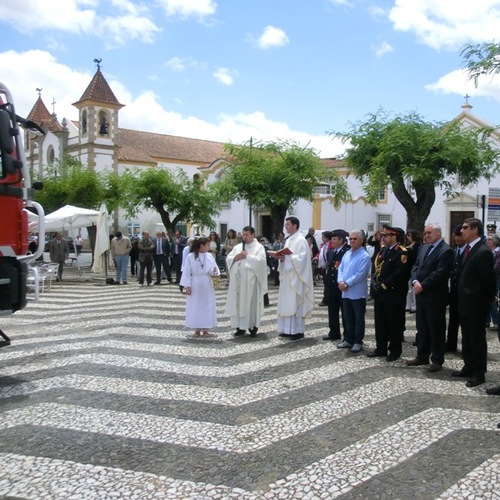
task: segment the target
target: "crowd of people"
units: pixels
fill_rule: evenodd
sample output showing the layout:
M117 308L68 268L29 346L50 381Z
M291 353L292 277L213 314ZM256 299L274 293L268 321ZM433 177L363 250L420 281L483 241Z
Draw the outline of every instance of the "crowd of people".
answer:
M229 283L225 310L236 337L257 335L265 307L269 305L268 292L269 281L279 286L276 331L280 337L294 341L304 338L307 318L311 316L314 306L315 274L322 276L323 288L321 305L328 308L328 331L323 340L338 341L337 348L356 353L363 351L367 300L373 300L375 325L375 349L367 353L369 358L382 357L388 362L398 360L402 354L407 312L416 316L415 357L405 362L408 367L424 366L430 374L442 370L446 353L457 352L461 333L463 366L451 376L466 379L467 388L484 384L487 367L487 327L499 329L498 294L500 287L500 240L494 231L486 234L480 219L468 218L454 231L451 246L444 241L440 224L427 222L423 233L385 225L369 239L364 231L338 229L323 232L319 246L312 228L303 236L298 218L292 216L285 219L285 232L280 232L271 245L250 226L243 227L241 234L229 229L224 245L214 230L206 237L188 238L177 230L173 239L158 230L152 239L147 231L130 239L118 231L111 241L111 254L116 266L116 284L126 284L129 258L132 275L137 275L140 286L161 283L162 278L177 284L186 295L185 327L194 330L194 337L212 337L217 323L214 281L221 275L220 262L224 264ZM62 264L67 256L67 246L59 235L50 243L51 261L60 263L58 279L62 279ZM488 394L500 395L499 386L487 390ZM156 272L156 280L153 284L153 265Z

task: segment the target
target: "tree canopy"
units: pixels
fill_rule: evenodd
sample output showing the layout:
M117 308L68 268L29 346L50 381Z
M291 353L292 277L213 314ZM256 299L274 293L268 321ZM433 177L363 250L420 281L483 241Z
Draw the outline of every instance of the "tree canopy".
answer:
M124 196L123 197L122 206L129 217L135 216L142 207L155 210L160 214L163 223L168 233L172 234L175 230L177 224L181 222L188 222L210 228L216 225L214 218L220 211L222 200L215 186L211 185L206 185L202 176L192 179L182 170L172 171L168 169L155 167L143 170L127 171L121 176L121 184Z
M460 55L465 59L467 70L470 76L474 81L477 87L479 76L492 75L500 72L500 44L489 42L491 43L473 44L468 44L463 47Z
M302 147L293 142L282 141L255 145L248 143L242 145L226 144L225 149L228 163L225 170L226 175L220 186L222 196L228 199L246 200L253 207L261 207L270 212L273 235L282 229L286 212L301 199L312 201L317 184L328 183L332 185L331 193L336 204L349 198L346 181L334 171L326 167L313 149Z
M43 182L43 190L35 192L35 200L43 206L46 213L50 213L68 204L91 209L98 209L102 202L106 203L108 211L114 210L120 203L120 195L116 188L119 182L116 174L109 171L97 172L86 167L77 158L68 157L63 161L56 161L46 168L45 174L38 179Z
M499 170L499 153L491 147L488 138L488 132L484 130L463 129L458 122L444 123L433 123L424 121L416 112L390 118L383 110L368 116L366 121L354 123L347 132L333 133L350 145L345 154L345 161L352 174L362 181L369 201L376 202L379 192L389 186L406 211L408 228L422 230L436 197L436 187L442 188L447 196L455 194L463 187L475 182L482 177L489 179Z

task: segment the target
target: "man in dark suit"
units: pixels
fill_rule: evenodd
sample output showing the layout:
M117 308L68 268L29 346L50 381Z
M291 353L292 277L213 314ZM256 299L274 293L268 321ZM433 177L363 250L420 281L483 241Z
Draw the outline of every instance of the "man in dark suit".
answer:
M462 234L467 245L464 251L463 260L458 286L458 306L460 323L462 330L462 353L464 364L461 370L451 373L455 377L465 377L469 379L466 383L467 387L475 387L485 382L485 375L487 368L487 346L485 324L484 320L491 304L495 300L496 287L495 276L493 271L494 259L492 252L487 246L483 239L484 230L482 222L475 218L467 218L462 225Z
M449 296L449 316L446 346L446 352L457 352L458 342L459 321L458 300L458 284L461 268L462 266L463 254L466 245L462 233L462 227L461 225L455 229L453 237L455 246L453 249L454 253L454 260L450 275Z
M340 311L342 307L342 293L338 286L338 270L343 256L350 248L347 242L348 233L342 229L337 229L331 232L331 244L326 254L325 286L326 294L326 300L328 308L329 328L329 334L323 337L323 340L337 340L341 339L340 322ZM343 330L345 331L344 319L344 315L342 315Z
M144 284L144 276L146 270L146 279L148 287L152 281L152 265L154 258L154 245L153 241L149 237L149 232L145 231L144 230L142 239L138 241L139 259L140 266L139 279L139 283L142 287Z
M176 278L175 283L178 284L180 283L181 275L182 261L183 251L188 242L188 238L182 235L182 231L176 229L172 244L172 267L176 274Z
M403 229L384 225L382 233L382 246L373 263L370 289L374 302L376 349L372 352L367 354L368 357L386 357L386 361L396 361L402 354L402 343L405 326L405 313L406 297L410 272L407 249L399 244L404 238L405 233Z
M164 237L160 231L156 231L156 237L153 241L155 247L154 252L154 261L156 272L156 280L155 285L161 284L162 266L166 275L168 282L172 282L170 263L170 243L168 238Z
M448 297L448 281L453 261L453 250L443 241L441 227L436 223L428 223L423 231L426 244L419 248L416 261L412 269L411 280L416 296L417 355L415 359L407 361L407 366L428 365L430 357L431 363L427 370L432 373L441 370L444 360L446 336L446 309Z

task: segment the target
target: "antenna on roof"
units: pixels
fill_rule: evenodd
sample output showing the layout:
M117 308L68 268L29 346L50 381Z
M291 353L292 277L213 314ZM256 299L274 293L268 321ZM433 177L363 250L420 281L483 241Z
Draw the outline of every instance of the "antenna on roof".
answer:
M97 64L97 69L100 70L100 63L102 62L102 58L96 58L92 61Z

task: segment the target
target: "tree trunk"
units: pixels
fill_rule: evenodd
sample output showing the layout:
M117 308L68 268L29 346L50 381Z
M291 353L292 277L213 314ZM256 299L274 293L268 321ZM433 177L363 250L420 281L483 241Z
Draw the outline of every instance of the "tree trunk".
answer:
M436 197L434 184L429 182L421 185L414 185L416 196L416 202L405 187L403 179L399 179L392 182L392 186L394 194L405 210L407 214L407 230L412 229L423 232L424 227Z
M273 239L279 232L284 230L284 226L285 218L288 207L286 206L273 206L271 212L271 232Z

